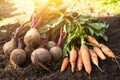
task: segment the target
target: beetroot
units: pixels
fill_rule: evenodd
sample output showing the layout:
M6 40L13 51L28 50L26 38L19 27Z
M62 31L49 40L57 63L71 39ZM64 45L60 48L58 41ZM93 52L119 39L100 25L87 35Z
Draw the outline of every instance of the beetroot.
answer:
M24 42L26 46L33 48L37 48L40 44L40 35L37 29L36 28L32 28L25 34L24 38Z
M11 53L10 57L10 61L11 63L14 67L15 68L22 64L26 61L26 54L24 50L20 49L14 49Z
M23 48L21 40L19 38L18 48L13 50L10 55L10 60L11 64L15 67L14 68L20 67L18 66L22 64L26 61L26 54L24 50L23 51L22 46Z
M11 38L11 40L5 43L3 47L3 50L6 57L7 58L9 59L10 55L10 54L16 47L16 40L13 38Z
M47 49L43 48L38 48L32 52L31 57L32 63L35 64L38 62L42 63L44 63L42 64L47 63L51 61L51 57L50 53Z
M52 59L55 61L61 60L60 59L62 56L62 50L59 46L55 46L50 49L51 56L52 54Z
M49 41L47 45L48 49L49 49L57 45L54 41Z
M50 53L47 49L43 48L38 48L32 52L31 56L31 60L33 64L37 66L41 66L42 67L50 72L52 71L45 66L43 65L50 62L51 61L51 57Z

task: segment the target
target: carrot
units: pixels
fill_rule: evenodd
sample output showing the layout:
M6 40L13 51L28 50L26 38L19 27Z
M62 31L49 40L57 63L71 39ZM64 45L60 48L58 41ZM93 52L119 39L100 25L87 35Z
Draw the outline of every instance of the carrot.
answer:
M89 34L87 37L88 42L91 42L89 43L96 45L94 46L99 46L99 42L91 36Z
M83 64L81 54L81 48L78 53L77 66L78 70L81 71L82 69Z
M105 56L99 47L95 46L94 45L93 49L98 56L101 60L105 60L107 58Z
M92 71L91 62L90 61L90 57L89 53L88 48L86 45L82 44L81 47L81 55L84 67L85 67L85 70L89 75L90 78L90 74Z
M105 45L104 44L100 44L100 46L101 50L105 53L104 54L111 58L115 58L115 54Z
M100 44L100 47L104 54L113 59L115 59L116 62L120 70L120 65L118 61L117 62L117 58L120 58L120 57L115 55L109 47L108 47L104 44Z
M62 72L68 67L69 63L69 60L67 55L63 60L61 68L60 72L61 71Z
M76 64L77 56L77 52L73 47L72 50L70 52L70 59L71 69L73 73L74 71L75 66Z
M98 57L94 51L95 50L89 50L90 56L93 63L93 64L97 66L100 71L104 72L105 71L101 69L98 64Z

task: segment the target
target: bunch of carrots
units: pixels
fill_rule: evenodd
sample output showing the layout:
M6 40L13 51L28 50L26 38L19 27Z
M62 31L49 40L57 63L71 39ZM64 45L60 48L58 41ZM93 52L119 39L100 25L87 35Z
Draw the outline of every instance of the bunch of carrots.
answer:
M81 44L80 49L76 50L78 49L75 49L75 47L72 47L70 52L69 53L69 57L67 53L63 60L60 71L62 72L66 70L65 69L68 67L69 63L71 66L71 71L74 72L76 66L77 68L80 72L83 68L84 66L85 71L90 75L92 71L92 68L91 63L92 63L98 67L98 69L99 69L103 72L105 71L103 70L99 67L99 63L98 58L102 59L100 60L105 60L107 55L109 58L115 59L115 60L119 67L120 69L120 66L116 59L116 58L120 58L119 57L115 55L109 47L102 43L99 43L95 38L90 35L87 36L87 40L92 46L93 47L89 49L86 43L85 42L83 36L81 39Z

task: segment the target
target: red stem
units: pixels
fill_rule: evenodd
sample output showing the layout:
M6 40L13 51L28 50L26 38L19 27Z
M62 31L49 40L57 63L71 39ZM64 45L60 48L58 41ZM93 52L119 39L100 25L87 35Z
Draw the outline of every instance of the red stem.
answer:
M23 26L23 25L17 28L16 31L14 32L14 35L13 35L15 39L18 37L19 33L24 29L29 27ZM23 27L22 26L23 26Z
M20 37L18 40L18 49L22 49L22 43Z
M60 31L60 37L59 37L57 45L61 47L64 41L66 36L64 32L63 33L63 28L61 28Z
M28 27L24 26L26 23L27 22L24 23L17 28L13 34L13 38L16 39L21 31L26 28Z
M34 16L35 18L35 14L32 15L32 20L30 25L31 29L35 24L34 21L35 23Z

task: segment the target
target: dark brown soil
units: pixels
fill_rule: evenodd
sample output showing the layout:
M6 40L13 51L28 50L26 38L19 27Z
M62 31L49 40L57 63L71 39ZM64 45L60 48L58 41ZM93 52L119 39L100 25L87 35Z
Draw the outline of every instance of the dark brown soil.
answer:
M9 25L11 26L6 26L0 27L0 30L2 30L2 32L0 32L0 80L120 80L120 68L119 70L118 66L115 61L109 58L108 58L104 61L98 60L100 61L99 64L102 69L106 71L105 72L101 72L96 66L92 65L93 69L91 70L93 70L90 76L91 76L91 79L88 78L88 74L86 73L84 69L80 72L76 70L74 73L71 73L71 71L69 67L65 72L62 72L62 73L58 70L53 70L53 73L47 72L49 71L38 69L40 68L36 68L33 66L29 66L24 68L20 68L15 70L12 65L10 65L9 61L4 58L4 54L2 49L3 45L5 42L10 40L10 37L12 33L12 31L14 31L18 25ZM101 21L104 21L110 24L110 27L108 28L106 33L109 39L109 41L108 42L100 41L104 43L112 49L114 53L118 56L120 56L120 24L120 15L117 15L112 17L101 18ZM7 30L7 32L5 34L3 30ZM119 65L120 63L120 59L118 59Z

